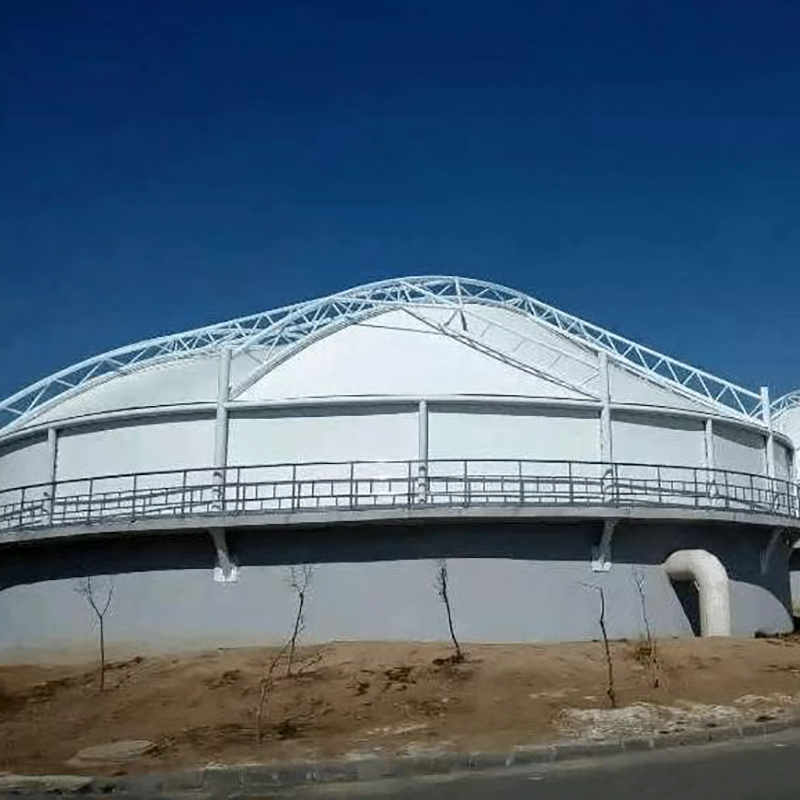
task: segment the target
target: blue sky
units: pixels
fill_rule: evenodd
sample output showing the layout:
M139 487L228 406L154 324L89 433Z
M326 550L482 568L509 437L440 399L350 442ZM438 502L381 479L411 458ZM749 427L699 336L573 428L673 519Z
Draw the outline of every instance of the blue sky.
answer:
M185 0L33 0L2 4L0 31L0 396L87 355L143 338L205 324L395 275L441 273L480 277L509 285L748 386L770 383L775 393L800 385L796 345L800 232L800 4L795 2L562 0L494 2Z

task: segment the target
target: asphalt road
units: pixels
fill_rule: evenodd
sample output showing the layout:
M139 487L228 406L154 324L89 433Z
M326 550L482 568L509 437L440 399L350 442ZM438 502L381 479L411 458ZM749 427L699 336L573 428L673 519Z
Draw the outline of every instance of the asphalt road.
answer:
M454 777L409 780L304 789L281 796L307 800L329 798L384 798L399 800L588 800L790 800L800 799L800 732L788 732L754 740L609 757L527 769Z

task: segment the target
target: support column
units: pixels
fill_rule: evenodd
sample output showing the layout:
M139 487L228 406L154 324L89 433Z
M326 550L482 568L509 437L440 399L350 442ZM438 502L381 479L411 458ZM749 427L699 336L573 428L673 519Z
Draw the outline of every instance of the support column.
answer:
M607 352L602 351L598 353L601 409L600 414L600 453L601 461L611 464L613 460L611 418L611 405L608 360Z
M224 494L225 474L227 463L228 439L228 412L227 403L229 398L231 354L230 348L224 348L220 353L220 358L218 376L218 388L216 408L215 429L214 471L213 478L215 489L215 500L219 511L224 509Z
M216 565L214 569L214 582L227 583L237 582L238 578L238 568L231 557L228 548L227 543L226 530L223 528L208 529L211 536L215 547L216 555Z
M52 525L55 505L55 501L57 474L58 440L58 430L54 426L47 429L47 481L49 485L46 495L46 511L48 523Z
M603 530L599 540L596 546L592 548L592 571L597 572L607 572L611 569L612 547L613 536L618 523L618 519L605 519L603 526Z
M428 405L425 399L419 401L418 410L418 459L417 482L417 491L416 496L417 502L425 503L427 499L428 469L428 452L429 448L428 441Z
M715 462L714 439L713 421L710 417L705 419L704 424L704 463L707 473L706 478L707 490L709 497L713 498L717 496L717 489L715 469Z
M704 423L705 443L705 466L707 470L714 471L715 467L714 436L713 427L713 420L710 418L706 418Z
M766 466L767 476L771 478L775 478L775 466L774 437L770 401L768 387L762 386L760 392L761 396L762 416L768 432L766 439Z

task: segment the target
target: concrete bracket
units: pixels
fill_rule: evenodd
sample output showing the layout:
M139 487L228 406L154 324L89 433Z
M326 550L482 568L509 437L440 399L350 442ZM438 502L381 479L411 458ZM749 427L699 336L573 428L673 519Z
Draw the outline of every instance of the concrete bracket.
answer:
M592 572L609 572L611 565L611 551L614 532L618 522L616 519L609 519L604 521L603 531L597 545L592 548Z
M208 529L213 540L216 552L217 563L214 569L214 581L220 583L234 583L238 581L238 567L234 562L230 556L227 544L226 530L223 528Z
M783 536L785 532L783 528L777 527L773 529L767 543L760 553L760 573L763 577L768 573L770 561L778 544L784 541Z

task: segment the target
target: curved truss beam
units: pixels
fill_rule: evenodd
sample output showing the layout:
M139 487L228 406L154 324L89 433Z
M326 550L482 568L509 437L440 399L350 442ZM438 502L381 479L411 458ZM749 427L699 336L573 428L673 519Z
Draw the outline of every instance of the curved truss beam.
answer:
M485 281L445 276L425 276L395 279L369 284L326 297L181 333L140 342L96 356L47 377L0 402L0 432L20 427L47 408L105 379L128 373L159 361L171 360L231 347L237 352L258 352L258 361L268 363L278 349L315 335L332 325L345 325L384 310L411 305L444 306L459 311L467 303L501 307L524 313L539 322L595 349L604 350L648 377L734 416L763 423L764 415L759 394L624 338L517 291Z
M795 390L776 399L771 405L773 416L776 416L784 412L794 408L800 407L800 390Z

